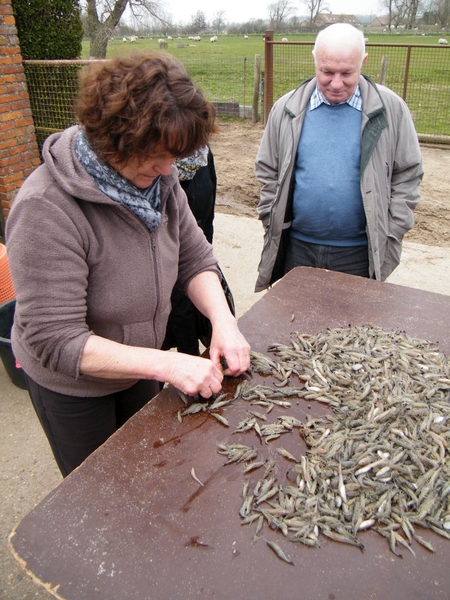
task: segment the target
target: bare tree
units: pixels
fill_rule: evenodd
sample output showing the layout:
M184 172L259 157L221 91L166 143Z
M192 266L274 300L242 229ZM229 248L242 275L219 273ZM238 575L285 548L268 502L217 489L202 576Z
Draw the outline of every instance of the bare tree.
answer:
M199 33L205 30L207 26L206 16L204 12L199 10L191 17L191 21L190 25L193 33Z
M416 19L419 7L420 0L410 0L406 3L408 4L405 17L406 17L406 29L412 29L415 25Z
M317 15L323 10L327 8L326 0L302 0L303 4L305 4L308 10L309 14L309 22L311 27L314 25Z
M407 29L412 29L414 26L419 8L420 0L385 0L382 4L388 11L389 23L388 22L389 31L392 27L393 24L396 29L400 24L404 24Z
M212 24L214 29L217 33L221 33L222 31L225 27L225 17L226 11L224 10L218 10L213 19Z
M437 7L439 3L439 0L423 0L421 4L422 12L422 23L429 25L434 25L437 21L436 15L437 11Z
M90 56L94 58L105 58L108 44L127 7L136 19L142 18L144 15L167 25L167 22L164 17L162 3L157 0L85 0L85 4L87 9L87 23L88 33L90 40Z
M279 31L283 22L287 19L292 9L292 7L289 0L276 0L278 1L273 3L268 6L269 16L270 20L273 25L275 31Z
M450 0L438 0L436 10L437 22L443 27L450 25Z

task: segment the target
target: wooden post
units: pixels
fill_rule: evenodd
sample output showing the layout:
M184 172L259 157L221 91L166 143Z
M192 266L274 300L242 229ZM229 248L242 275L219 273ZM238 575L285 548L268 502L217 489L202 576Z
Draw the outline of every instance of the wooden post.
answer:
M255 123L258 121L258 115L259 93L260 78L261 68L261 55L255 55L254 80L254 86L252 108L252 122Z
M260 97L261 113L263 124L264 122L264 100L265 80L265 70L261 70L260 89Z
M407 53L405 69L404 80L402 98L406 103L407 100L407 88L409 76L409 72L411 56L411 51L412 49L410 45L407 48Z
M264 126L267 122L268 115L273 104L273 44L272 46L273 38L273 30L267 30L265 34L265 67L264 90Z
M383 56L381 62L381 68L380 73L379 84L384 85L385 85L387 73L387 68L388 58L387 56Z

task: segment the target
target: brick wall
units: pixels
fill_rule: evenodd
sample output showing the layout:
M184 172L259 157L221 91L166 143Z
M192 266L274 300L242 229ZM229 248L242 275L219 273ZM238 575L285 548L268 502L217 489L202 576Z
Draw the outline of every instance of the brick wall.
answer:
M0 218L1 232L3 236L3 225L6 220L11 204L20 186L24 180L40 163L39 154L31 112L16 27L10 0L0 0L0 197L1 209Z

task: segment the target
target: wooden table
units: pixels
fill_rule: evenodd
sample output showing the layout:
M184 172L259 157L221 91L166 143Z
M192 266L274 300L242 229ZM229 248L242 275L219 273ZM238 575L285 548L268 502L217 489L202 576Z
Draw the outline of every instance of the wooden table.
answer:
M131 600L193 598L224 599L337 599L442 599L450 596L450 542L430 533L437 552L433 555L415 543L416 557L406 551L402 560L392 555L384 539L373 532L362 533L365 551L326 540L316 549L286 542L278 532L271 532L265 537L279 541L296 565L285 564L272 553L263 540L253 541L253 527L242 526L238 515L244 478L242 465L224 465L224 457L217 453L217 444L233 441L257 444L257 437L232 434L233 426L244 417L245 407L238 399L223 412L232 425L228 429L206 413L185 417L180 424L176 415L182 404L175 389L168 388L139 412L20 522L10 539L13 551L29 573L58 597L70 600ZM330 327L372 323L387 329L403 329L409 334L438 342L443 352L450 353L450 297L311 268L297 268L287 275L240 319L240 327L256 351L265 352L270 341L286 342L292 329L313 334ZM226 382L225 390L234 391L236 380ZM191 475L192 467L204 486L200 486Z

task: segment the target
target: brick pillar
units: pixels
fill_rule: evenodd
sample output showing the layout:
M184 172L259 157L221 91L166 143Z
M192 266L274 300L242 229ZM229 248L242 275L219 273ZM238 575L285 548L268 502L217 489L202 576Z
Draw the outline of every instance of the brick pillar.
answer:
M39 153L31 111L14 16L10 0L0 0L0 201L1 205L0 222L3 236L4 224L12 202L20 186L24 180L40 163Z

